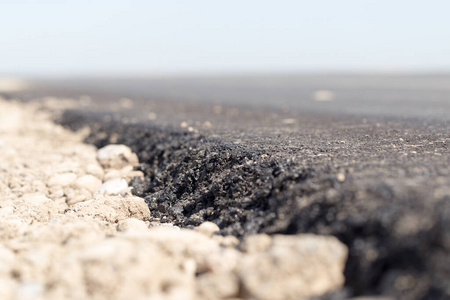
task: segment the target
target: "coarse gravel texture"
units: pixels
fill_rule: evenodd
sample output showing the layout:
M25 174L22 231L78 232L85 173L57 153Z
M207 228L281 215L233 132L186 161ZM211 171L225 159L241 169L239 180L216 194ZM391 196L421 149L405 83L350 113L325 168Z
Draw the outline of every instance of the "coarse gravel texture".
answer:
M82 143L89 131L84 130L74 133L52 123L50 115L37 104L24 104L0 99L0 299L242 299L304 299L340 289L344 282L343 270L347 257L347 247L334 237L310 234L288 235L248 234L240 240L231 235L225 236L218 234L220 227L205 220L188 223L189 217L177 218L149 205L154 200L131 194L126 180L133 180L136 190L147 180L150 164L139 164L137 157L128 147L114 143L98 150L94 146ZM185 225L191 229L180 229L176 224ZM222 229L227 228L224 224L219 224Z
M145 179L132 179L133 193L145 199L154 220L173 223L178 226L192 228L206 221L218 224L221 234L242 237L256 233L281 234L315 233L335 236L349 247L349 258L345 269L346 289L322 299L344 299L350 295L381 295L398 299L450 299L450 178L449 127L446 122L388 118L332 118L300 115L274 123L276 119L259 115L237 111L229 131L220 126L207 131L183 121L180 127L169 126L146 122L134 124L93 112L72 110L65 112L59 122L75 130L87 126L92 130L86 141L100 147L114 142L130 146L138 156L141 164L136 168L144 173ZM208 109L198 106L196 115L207 115ZM219 116L210 119L212 124L219 124Z

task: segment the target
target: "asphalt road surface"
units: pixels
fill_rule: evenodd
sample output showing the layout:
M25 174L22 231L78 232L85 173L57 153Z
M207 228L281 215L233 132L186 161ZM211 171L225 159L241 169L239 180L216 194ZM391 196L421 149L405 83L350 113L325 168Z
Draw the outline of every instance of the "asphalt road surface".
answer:
M268 75L189 77L167 78L103 79L90 79L47 81L41 81L51 85L57 83L59 87L91 93L105 94L146 99L172 101L214 103L237 105L272 107L278 107L282 106L309 113L330 113L360 115L405 117L432 117L448 119L448 111L450 107L450 75L372 75L357 74L353 75Z
M344 299L356 295L382 295L402 299L450 299L450 76L444 75L254 75L236 77L50 80L37 82L29 90L5 95L26 101L36 98L51 103L49 96L65 97L78 100L57 121L74 129L90 125L91 133L86 141L100 146L110 143L126 143L138 154L147 180L133 180L134 192L146 199L154 218L188 227L208 220L218 224L222 234L244 235L258 232L294 234L304 232L335 235L349 247L350 254L346 269L346 288L321 299Z

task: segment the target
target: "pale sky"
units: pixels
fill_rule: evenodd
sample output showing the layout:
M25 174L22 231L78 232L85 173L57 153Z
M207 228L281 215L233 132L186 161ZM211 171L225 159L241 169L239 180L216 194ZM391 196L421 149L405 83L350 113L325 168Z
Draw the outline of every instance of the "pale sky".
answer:
M339 0L295 1L231 0L223 1L201 0L178 1L122 0L50 0L0 0L0 75L57 76L109 75L115 76L205 73L352 71L450 72L450 1L446 0L388 0Z

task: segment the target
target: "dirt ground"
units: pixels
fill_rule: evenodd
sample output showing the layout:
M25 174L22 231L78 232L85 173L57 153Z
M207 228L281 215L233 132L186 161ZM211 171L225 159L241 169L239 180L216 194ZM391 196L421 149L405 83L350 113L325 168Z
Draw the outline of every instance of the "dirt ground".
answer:
M82 130L75 133L53 123L50 113L39 104L0 100L0 299L245 299L304 299L340 289L344 283L343 272L348 252L347 247L332 236L307 234L289 235L249 234L239 240L235 236L218 234L223 226L203 220L188 229L178 227L179 220L168 218L150 206L148 200L133 194L129 181L145 182L150 166L142 171L137 170L138 158L127 146L114 144L98 149L82 142L89 134L89 130Z

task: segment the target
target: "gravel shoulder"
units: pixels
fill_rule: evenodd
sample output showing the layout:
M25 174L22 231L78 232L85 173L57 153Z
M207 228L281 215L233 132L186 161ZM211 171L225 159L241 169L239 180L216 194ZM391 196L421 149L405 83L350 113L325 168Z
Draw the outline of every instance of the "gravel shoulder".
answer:
M89 130L73 132L53 123L51 115L37 103L24 104L0 99L0 299L270 299L304 299L340 289L344 282L343 272L348 252L347 247L334 237L309 234L289 235L253 234L241 239L219 234L220 228L212 222L202 222L185 229L159 215L149 205L148 199L132 194L127 182L147 180L139 166L138 157L127 146L114 144L99 149L83 142L89 135Z

